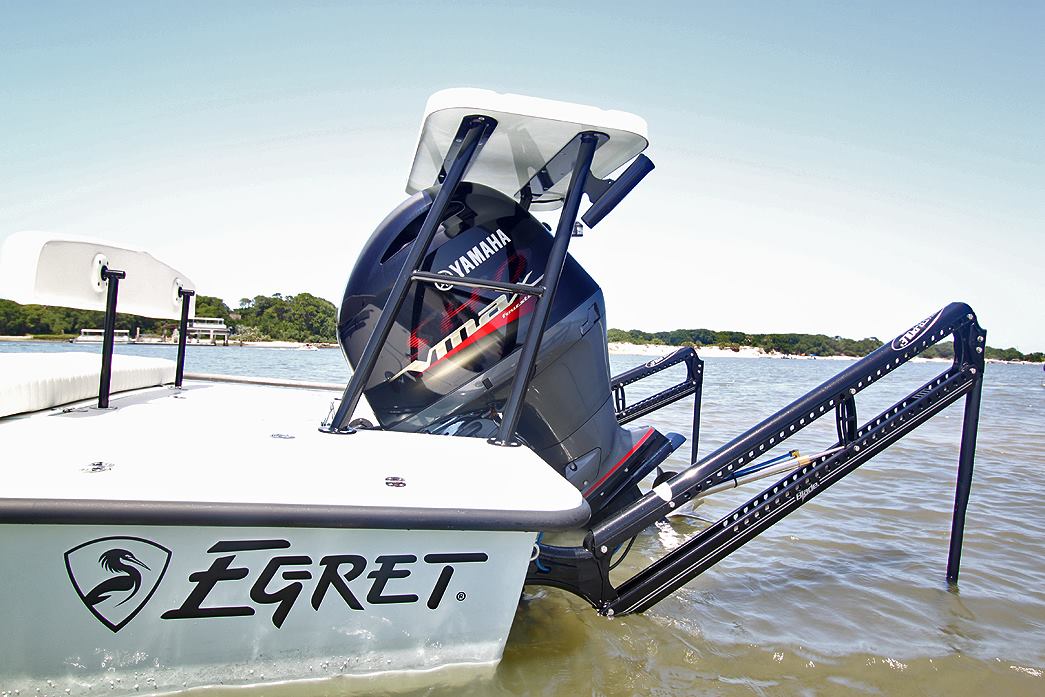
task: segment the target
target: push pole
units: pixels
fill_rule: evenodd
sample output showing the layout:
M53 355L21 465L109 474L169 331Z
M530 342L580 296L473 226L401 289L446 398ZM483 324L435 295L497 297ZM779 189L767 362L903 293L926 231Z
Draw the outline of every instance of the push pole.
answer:
M98 409L109 409L109 400L111 380L111 367L114 348L114 339L119 280L127 277L125 272L102 267L101 272L101 278L107 282L107 295L103 334L102 361L99 386Z
M191 299L195 294L195 290L189 290L179 287L178 294L182 299L181 316L179 326L179 338L176 370L175 387L181 387L183 382L187 335L188 317Z
M555 293L564 264L591 165L598 143L598 136L593 132L581 133L581 139L568 190L544 273L543 283L546 289L539 299L531 319L507 401L502 414L501 424L497 435L487 440L492 444L503 446L518 445L515 441L515 433L544 329L548 319Z

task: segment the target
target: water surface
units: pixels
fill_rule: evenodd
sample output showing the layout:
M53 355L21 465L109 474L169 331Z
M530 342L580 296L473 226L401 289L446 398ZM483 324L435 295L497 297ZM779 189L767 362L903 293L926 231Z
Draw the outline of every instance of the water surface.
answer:
M549 588L526 588L501 664L494 670L373 681L337 679L311 684L229 691L229 695L279 694L283 697L356 694L441 695L1041 695L1045 693L1045 398L1040 366L992 364L987 366L974 480L967 521L960 590L950 590L944 580L962 412L961 401L646 613L612 620L597 616L582 600ZM714 358L706 360L701 455L709 452L846 366L847 362ZM189 346L187 370L333 382L346 380L349 373L339 351ZM686 516L676 516L645 531L613 578L620 581L758 492L750 487L715 496ZM858 403L862 420L943 370L943 363L916 363L860 395ZM826 417L786 443L810 453L833 442L834 424ZM649 422L662 430L689 434L690 401L668 407ZM100 351L96 345L0 343L0 351ZM173 346L117 346L117 352L175 358ZM613 369L618 372L649 358L613 356ZM688 442L670 464L682 468L690 455ZM666 386L675 373L650 380L649 389Z

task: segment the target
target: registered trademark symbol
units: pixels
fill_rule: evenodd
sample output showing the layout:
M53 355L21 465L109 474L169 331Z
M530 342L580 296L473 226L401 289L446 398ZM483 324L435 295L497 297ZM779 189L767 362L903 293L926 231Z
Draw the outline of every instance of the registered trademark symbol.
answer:
M465 600L466 596L467 595L463 592L458 592L456 595L456 600L461 601Z

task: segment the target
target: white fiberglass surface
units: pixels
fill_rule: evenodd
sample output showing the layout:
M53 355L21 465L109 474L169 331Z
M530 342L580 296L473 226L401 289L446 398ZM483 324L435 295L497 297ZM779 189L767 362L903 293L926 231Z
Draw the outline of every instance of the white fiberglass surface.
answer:
M97 397L99 390L101 359L96 353L0 353L0 417L39 410ZM176 366L175 362L161 358L121 355L114 355L111 366L110 387L112 393L174 382Z
M516 532L354 530L172 526L63 525L0 525L0 557L23 562L0 598L4 629L0 636L0 681L6 694L94 695L152 694L203 686L254 684L390 671L425 670L449 664L488 664L501 658L521 590L535 534Z
M316 430L328 413L336 393L266 386L187 382L183 391L162 387L122 394L110 402L116 409L101 411L85 405L67 413L57 410L0 419L0 435L5 449L4 498L18 498L261 503L528 511L571 511L581 504L580 494L528 449L495 447L480 439L363 430L353 435L329 435ZM396 476L404 486L389 486L386 480Z
M120 312L157 318L180 319L182 300L178 293L179 288L194 289L195 285L186 275L156 259L147 252L128 248L112 243L85 238L28 231L11 234L6 238L0 253L0 296L24 304L42 304L92 310L105 310L107 285L101 278L102 267L126 272L126 277L119 282L118 308ZM190 300L190 317L194 317L195 298Z
M487 115L497 120L497 126L468 171L467 180L489 186L513 197L545 164L580 132L590 130L605 133L610 139L596 151L591 170L599 178L605 177L635 157L648 145L646 123L642 118L630 113L556 101L476 89L452 89L436 93L429 100L422 125L418 146L406 189L410 194L433 185L463 118L472 115ZM546 197L564 196L571 178L567 176L552 188Z

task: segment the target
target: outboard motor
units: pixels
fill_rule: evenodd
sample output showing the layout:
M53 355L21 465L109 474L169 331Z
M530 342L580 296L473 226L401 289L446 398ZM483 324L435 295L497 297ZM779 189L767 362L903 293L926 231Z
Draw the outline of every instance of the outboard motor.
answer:
M493 289L455 287L455 276L539 286L553 239L548 229L513 199L489 187L467 181L457 187L421 269L446 276L446 284L413 283L363 393L383 429L488 438L497 434L500 410L506 400L537 297ZM681 442L681 437L669 439L652 428L628 429L619 426L611 397L604 300L600 287L571 256L566 258L517 430L517 437L583 492L597 519L634 499L638 481L660 464ZM435 194L435 187L416 193L390 214L367 241L348 282L338 316L338 342L355 368Z

